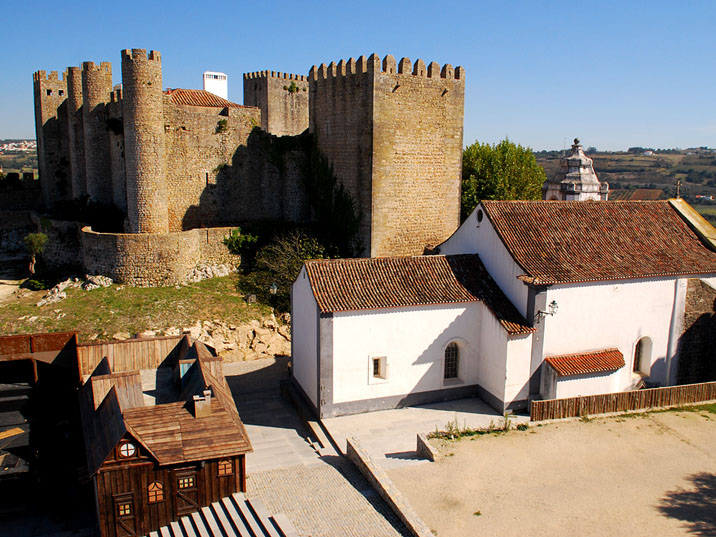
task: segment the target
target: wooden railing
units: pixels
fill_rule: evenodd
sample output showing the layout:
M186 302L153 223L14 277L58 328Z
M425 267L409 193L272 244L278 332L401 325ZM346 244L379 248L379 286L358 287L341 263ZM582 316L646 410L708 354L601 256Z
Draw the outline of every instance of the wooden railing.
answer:
M164 361L173 357L174 352L178 352L178 346L183 336L168 336L148 339L131 339L123 341L103 343L83 343L77 346L78 361L81 378L85 379L91 374L102 359L106 356L113 373L149 369L154 369L160 366Z
M530 420L538 421L571 417L590 416L599 414L640 410L663 407L682 406L705 401L716 400L716 382L703 383L605 394L558 399L532 401L530 411Z

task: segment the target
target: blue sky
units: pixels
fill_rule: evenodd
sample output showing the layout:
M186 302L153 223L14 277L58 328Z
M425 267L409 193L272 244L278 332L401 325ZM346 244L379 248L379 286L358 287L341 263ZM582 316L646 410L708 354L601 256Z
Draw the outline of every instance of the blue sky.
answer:
M558 149L577 135L584 144L606 150L620 150L634 145L660 147L716 146L716 1L539 2L535 1L347 2L242 2L133 2L40 1L6 3L2 9L5 30L0 61L0 138L34 138L31 72L39 69L58 70L87 61L112 61L115 83L120 81L120 50L126 48L156 49L162 53L165 87L200 88L203 70L219 70L229 74L229 99L242 103L242 73L266 69L306 74L313 64L374 53L461 65L467 69L464 144L477 140L494 143L506 137L535 149Z

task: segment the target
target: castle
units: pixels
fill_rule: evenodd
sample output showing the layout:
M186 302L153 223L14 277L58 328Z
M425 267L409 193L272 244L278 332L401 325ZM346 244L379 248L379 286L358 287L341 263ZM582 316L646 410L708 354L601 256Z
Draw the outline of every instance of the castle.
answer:
M79 231L77 255L88 272L107 274L118 281L139 285L170 285L178 282L199 262L224 262L228 259L222 240L232 226L249 221L281 220L298 223L310 222L313 217L304 179L307 150L301 135L307 130L362 214L359 239L367 256L420 254L447 238L459 225L459 211L465 76L463 68L411 60L373 55L311 68L308 76L263 71L244 75L244 106L199 89L163 89L160 53L136 49L122 51L122 87L113 90L111 63L84 62L81 67L69 67L61 78L56 72L39 71L33 74L40 177L45 207L84 196L95 202L114 206L126 214L123 233L98 233L87 226ZM277 136L294 138L279 144Z

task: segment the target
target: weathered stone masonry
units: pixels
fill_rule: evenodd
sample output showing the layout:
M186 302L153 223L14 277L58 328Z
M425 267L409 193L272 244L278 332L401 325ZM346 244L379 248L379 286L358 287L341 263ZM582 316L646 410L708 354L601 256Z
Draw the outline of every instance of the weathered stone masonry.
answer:
M310 111L311 130L317 138L319 148L331 161L339 178L357 201L363 215L361 234L366 253L371 256L400 255L417 255L445 240L458 227L462 147L465 73L461 66L455 69L449 64L442 67L433 62L427 68L422 60L417 60L414 67L406 57L398 65L390 54L382 60L374 54L368 58L362 57L312 68L309 75L311 104Z
M160 53L136 49L122 51L122 90L112 90L111 64L85 62L81 68L69 67L65 81L41 71L34 74L35 98L43 198L47 209L59 201L88 195L91 200L115 206L126 212L125 231L137 235L80 233L78 258L89 268L138 285L168 284L177 278L162 260L173 257L183 260L176 272L183 272L185 264L208 262L217 257L204 246L189 244L200 237L191 230L260 220L311 221L312 215L305 188L306 138L276 138L303 133L307 126L362 214L361 235L365 256L418 254L446 239L458 226L464 89L464 70L418 60L414 65L404 57L398 64L392 56L353 59L311 69L309 77L266 71L244 75L244 107L200 90L163 90ZM153 260L156 274L149 277L144 260L128 261L133 254ZM203 235L215 241L218 249L226 232ZM164 253L152 257L150 247Z

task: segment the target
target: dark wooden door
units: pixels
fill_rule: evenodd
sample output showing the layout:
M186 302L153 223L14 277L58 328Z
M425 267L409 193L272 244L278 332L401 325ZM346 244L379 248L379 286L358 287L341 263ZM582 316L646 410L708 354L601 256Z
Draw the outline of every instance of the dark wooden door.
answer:
M196 470L192 469L175 470L176 504L176 511L177 515L181 515L197 511L199 508L198 487Z
M133 493L117 494L113 497L114 503L115 527L115 532L117 537L136 537L136 521L135 523L136 509Z

